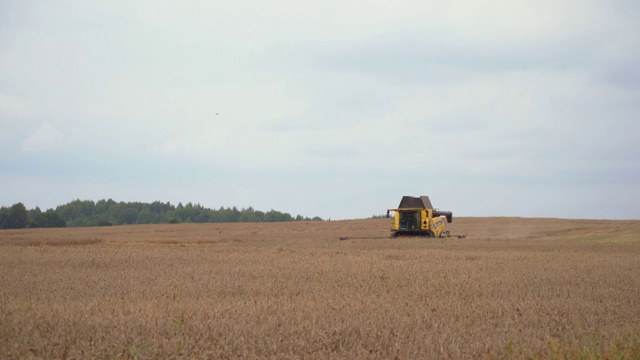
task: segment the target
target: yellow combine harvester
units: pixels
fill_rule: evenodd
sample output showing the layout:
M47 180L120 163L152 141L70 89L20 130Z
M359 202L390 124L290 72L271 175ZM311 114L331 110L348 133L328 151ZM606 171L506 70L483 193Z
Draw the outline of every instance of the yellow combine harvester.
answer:
M390 212L394 212L394 221L393 223L391 237L404 236L443 237L451 237L450 233L445 230L444 218L448 223L452 223L452 212L448 211L443 211L434 209L428 196L413 197L404 195L397 209L387 209L387 217L389 217Z

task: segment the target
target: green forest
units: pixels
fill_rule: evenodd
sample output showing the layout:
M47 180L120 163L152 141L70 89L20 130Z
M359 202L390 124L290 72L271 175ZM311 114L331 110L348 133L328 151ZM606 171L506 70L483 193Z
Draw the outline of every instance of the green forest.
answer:
M55 208L44 211L37 207L29 210L21 203L17 203L9 207L0 207L0 229L38 228L47 227L70 227L107 226L131 224L191 223L261 222L314 221L323 221L320 217L309 218L298 215L294 217L290 214L274 210L265 212L253 209L252 207L239 209L235 207L228 208L210 209L190 202L185 205L181 203L175 206L168 202L164 203L159 201L151 203L137 202L119 202L109 199L95 202L91 200L75 200Z

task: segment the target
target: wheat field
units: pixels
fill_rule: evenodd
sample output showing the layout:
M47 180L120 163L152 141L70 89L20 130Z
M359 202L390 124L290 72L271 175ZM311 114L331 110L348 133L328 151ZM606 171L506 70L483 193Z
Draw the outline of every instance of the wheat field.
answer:
M354 358L371 359L462 358L640 358L640 221L573 220L508 218L457 218L447 229L470 237L462 239L389 238L389 219L289 223L136 225L115 227L6 230L0 232L0 353L1 358L59 358L63 359L114 358L148 359L167 358L279 358Z

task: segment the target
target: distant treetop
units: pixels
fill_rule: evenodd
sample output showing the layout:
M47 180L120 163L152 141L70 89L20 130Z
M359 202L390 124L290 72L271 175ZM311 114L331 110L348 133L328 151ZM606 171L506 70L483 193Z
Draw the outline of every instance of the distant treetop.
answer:
M117 202L111 199L96 201L79 199L43 212L38 207L28 211L22 203L18 203L8 208L0 207L0 229L14 229L28 227L62 227L105 226L129 224L192 223L260 222L317 221L323 221L320 217L309 218L298 215L294 217L290 214L274 210L270 210L266 212L256 210L252 207L239 209L237 207L213 209L206 208L199 204L188 203L184 205L180 202L177 207L168 202L164 203L159 201L151 203L135 202Z

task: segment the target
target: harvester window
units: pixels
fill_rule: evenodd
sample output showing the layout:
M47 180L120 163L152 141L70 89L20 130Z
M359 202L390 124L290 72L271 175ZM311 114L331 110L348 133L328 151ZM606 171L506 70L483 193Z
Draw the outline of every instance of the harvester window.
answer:
M420 227L420 216L419 212L407 211L401 211L400 214L400 230L418 230Z

